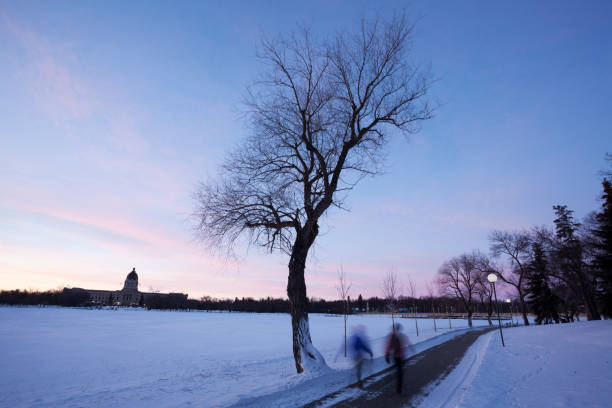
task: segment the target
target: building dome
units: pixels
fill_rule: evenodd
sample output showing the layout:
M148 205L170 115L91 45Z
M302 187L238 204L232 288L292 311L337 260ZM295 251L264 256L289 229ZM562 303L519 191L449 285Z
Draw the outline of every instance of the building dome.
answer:
M127 275L126 280L134 280L138 281L138 276L135 270L135 268L133 268L133 270Z
M138 290L138 276L135 270L135 268L133 268L133 269L127 276L125 280L123 291L128 291L137 292Z

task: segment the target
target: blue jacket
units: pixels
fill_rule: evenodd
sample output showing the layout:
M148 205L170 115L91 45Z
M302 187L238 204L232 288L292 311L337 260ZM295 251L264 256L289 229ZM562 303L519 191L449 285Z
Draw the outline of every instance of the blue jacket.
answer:
M351 336L350 342L350 346L351 354L353 358L359 358L363 357L366 353L372 355L372 352L368 344L367 340L357 333Z

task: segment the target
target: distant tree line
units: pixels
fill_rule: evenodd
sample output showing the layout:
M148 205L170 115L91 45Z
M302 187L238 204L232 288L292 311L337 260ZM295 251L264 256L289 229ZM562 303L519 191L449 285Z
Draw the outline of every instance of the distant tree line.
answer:
M188 299L190 309L264 313L289 313L289 300L280 298L266 298L256 299L252 298L218 299L204 296L201 300ZM421 313L448 313L464 314L468 312L456 299L450 297L420 298L400 297L397 301L396 310L398 314ZM388 301L383 298L376 297L364 298L360 294L357 300L348 298L348 314L361 313L390 313ZM337 314L341 315L345 313L345 303L341 300L328 300L317 298L309 298L309 313ZM510 305L505 305L502 312L506 313L510 312ZM481 303L478 310L483 312L486 308L486 304Z
M82 291L65 288L60 290L38 291L16 290L4 291L0 291L0 304L11 305L53 305L70 307L85 306L89 301L89 297L87 293Z
M289 313L290 304L288 299L270 297L257 299L248 297L229 299L221 299L205 296L200 299L186 299L182 296L170 294L162 296L148 296L146 304L139 305L148 309L167 310L194 310L263 313ZM51 305L73 307L102 307L91 302L86 292L78 289L65 288L61 290L37 291L18 290L0 291L0 304L9 305ZM348 303L341 300L328 300L317 298L309 298L309 313L335 314L342 315L347 309L349 314L370 312L374 313L384 313L389 312L388 300L377 297L372 297L365 299L361 295L355 300L348 298ZM401 297L397 300L396 309L398 314L419 313L441 313L466 314L467 310L462 304L452 297L429 297L419 298ZM480 303L475 306L477 311L484 312L487 307L485 303ZM510 312L509 305L505 305L502 312Z

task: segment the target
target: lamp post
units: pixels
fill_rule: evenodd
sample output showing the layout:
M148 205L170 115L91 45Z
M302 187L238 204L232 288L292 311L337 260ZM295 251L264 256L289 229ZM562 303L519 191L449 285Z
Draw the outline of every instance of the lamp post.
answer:
M510 298L506 299L506 303L509 304L511 317L512 325L513 326L514 326L513 313L513 309L512 304Z
M432 307L433 315L434 326L434 330L437 334L436 320L436 317L435 308Z
M497 298L496 294L495 283L497 280L497 276L495 273L491 273L487 276L487 280L490 282L494 292L497 312L498 318L498 322L502 344L503 348L505 346L502 329L501 325L501 321L499 311L499 307Z

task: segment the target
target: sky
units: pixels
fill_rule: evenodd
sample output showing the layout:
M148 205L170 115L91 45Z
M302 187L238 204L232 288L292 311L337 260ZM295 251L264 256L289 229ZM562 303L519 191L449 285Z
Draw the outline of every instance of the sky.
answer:
M408 139L397 137L390 143L385 175L363 180L347 198L348 211L329 210L305 270L309 297L337 298L337 272L342 268L350 279L354 296L381 296L381 281L386 271L395 270L402 281L415 280L419 295L426 295L440 265L449 258L477 249L488 253L487 235L494 229L516 230L553 222L553 204L566 204L580 218L598 208L605 152L612 152L612 31L610 2L527 2L441 1L417 2L317 1L304 2L106 1L0 1L0 289L51 289L65 286L117 290L133 266L139 274L140 291L184 292L193 297L285 297L288 257L255 247L239 247L237 259L228 260L211 253L195 238L194 198L199 182L213 178L225 154L249 133L240 113L245 89L265 69L254 56L260 37L286 34L306 24L321 38L358 27L361 16L386 18L403 9L416 23L411 57L415 63L429 65L437 80L429 98L440 104L434 118Z

